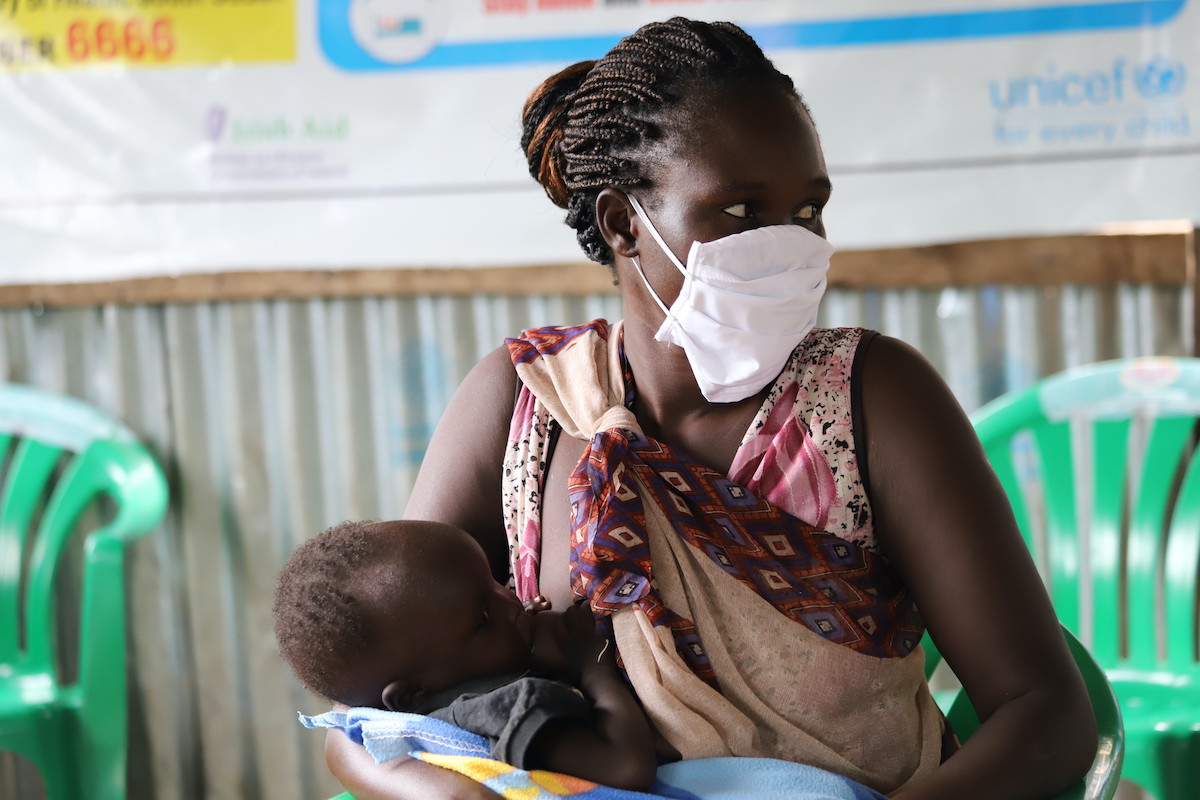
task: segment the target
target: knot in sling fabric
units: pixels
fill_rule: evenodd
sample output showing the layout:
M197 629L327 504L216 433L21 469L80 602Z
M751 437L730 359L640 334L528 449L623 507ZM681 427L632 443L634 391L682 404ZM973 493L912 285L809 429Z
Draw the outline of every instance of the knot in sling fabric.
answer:
M620 349L620 322L610 328L600 321L576 328L540 329L508 342L518 374L567 434L590 442L570 478L572 586L577 596L587 598L614 640L635 690L658 729L685 758L730 755L779 757L828 769L888 792L939 763L942 722L926 686L912 601L893 570L880 566L878 555L798 520L722 474L645 435L628 407L634 388Z

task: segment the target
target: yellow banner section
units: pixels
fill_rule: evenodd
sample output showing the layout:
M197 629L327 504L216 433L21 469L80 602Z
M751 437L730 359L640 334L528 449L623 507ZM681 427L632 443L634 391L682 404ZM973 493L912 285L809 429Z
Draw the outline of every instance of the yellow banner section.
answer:
M237 63L293 61L296 53L296 0L0 0L0 72L54 69L103 69L112 65L140 68Z

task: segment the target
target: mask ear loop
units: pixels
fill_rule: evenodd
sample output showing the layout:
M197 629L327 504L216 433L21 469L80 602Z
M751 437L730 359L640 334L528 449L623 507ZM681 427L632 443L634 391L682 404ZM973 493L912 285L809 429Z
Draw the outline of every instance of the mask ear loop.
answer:
M650 295L663 312L666 317L673 318L669 309L663 302L655 291L646 277L637 256L633 256L631 260L635 268L639 274Z
M667 245L649 219L641 205L633 195L625 193L640 220L644 223L658 245L671 261L687 279L687 271ZM671 311L663 302L648 280L642 268L638 256L633 256L631 260L649 293L663 312L667 319L678 323Z
M681 273L686 277L688 273L684 265L667 245L655 227L650 221L644 210L638 200L632 195L627 193L626 195L634 209L636 214L647 227L652 236L660 248L668 257Z

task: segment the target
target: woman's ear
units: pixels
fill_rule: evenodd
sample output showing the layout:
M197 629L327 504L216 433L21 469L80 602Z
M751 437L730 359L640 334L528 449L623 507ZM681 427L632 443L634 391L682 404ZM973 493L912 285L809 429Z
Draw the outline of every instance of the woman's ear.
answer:
M392 711L411 712L425 699L426 693L421 687L405 680L395 680L386 685L381 694L381 700L385 709Z
M603 238L615 254L627 258L632 258L639 255L636 235L633 228L636 219L636 215L625 192L619 189L606 188L599 193L596 200L596 219Z

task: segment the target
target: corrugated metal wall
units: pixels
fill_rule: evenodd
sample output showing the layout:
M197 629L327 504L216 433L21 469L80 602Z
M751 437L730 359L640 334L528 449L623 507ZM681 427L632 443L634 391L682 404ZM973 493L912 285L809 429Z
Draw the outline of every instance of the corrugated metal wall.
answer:
M55 310L35 308L0 311L0 378L80 396L128 421L160 457L172 484L173 504L163 529L132 547L133 657L130 796L139 800L318 800L339 790L324 769L321 735L299 728L293 712L321 710L323 704L301 691L274 651L269 608L274 574L295 544L330 524L349 518L389 518L400 514L429 436L454 387L474 362L510 334L526 326L620 317L618 300L609 295L584 298L449 296L188 304ZM1117 288L965 289L829 292L820 324L870 326L917 345L941 371L967 409L1066 366L1115 357L1192 352L1190 294L1177 287L1122 286ZM0 758L0 797L33 798L26 769Z

